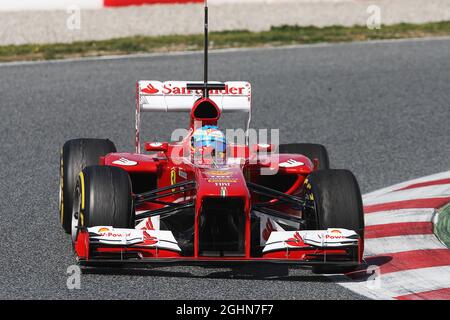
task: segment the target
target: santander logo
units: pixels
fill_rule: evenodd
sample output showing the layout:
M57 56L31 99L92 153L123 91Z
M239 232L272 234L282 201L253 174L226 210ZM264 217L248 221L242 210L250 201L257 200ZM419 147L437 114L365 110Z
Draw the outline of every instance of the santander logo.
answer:
M153 245L159 242L157 238L152 236L148 233L145 231L143 231L143 244L146 245Z
M293 238L289 238L286 242L288 245L296 247L303 246L304 244L303 240L299 233L297 232L296 231Z
M161 93L167 95L191 95L194 93L199 95L202 94L202 90L193 90L187 89L186 85L182 86L178 86L171 82L164 82L160 90L154 87L153 83L149 83L145 88L141 89L141 92L147 94L154 94ZM231 86L226 84L224 90L210 90L210 95L243 95L245 91L245 86Z
M155 94L159 92L159 90L155 88L152 84L147 84L149 85L145 88L141 90L144 93L151 94Z

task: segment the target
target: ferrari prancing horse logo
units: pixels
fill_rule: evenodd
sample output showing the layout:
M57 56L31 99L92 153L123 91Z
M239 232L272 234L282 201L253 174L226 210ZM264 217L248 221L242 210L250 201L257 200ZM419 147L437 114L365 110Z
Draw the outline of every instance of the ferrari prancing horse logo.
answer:
M176 169L174 168L172 168L170 174L171 183L172 185L176 184L176 179L177 181L176 176L177 176L176 173ZM172 192L176 191L174 190L176 189L172 189Z

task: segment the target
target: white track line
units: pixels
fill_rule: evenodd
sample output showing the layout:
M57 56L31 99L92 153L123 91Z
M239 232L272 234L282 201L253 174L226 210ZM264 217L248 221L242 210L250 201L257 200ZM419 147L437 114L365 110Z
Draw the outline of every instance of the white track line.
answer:
M440 267L422 268L393 272L383 275L378 280L373 276L367 281L353 280L345 276L333 276L334 281L346 288L373 299L393 299L399 296L450 287L450 266L442 266ZM394 191L414 184L450 178L450 171L436 174L404 182L372 192L363 196L364 205L379 204L397 201L450 196L450 184L445 184L421 187L404 190ZM411 235L365 239L365 256L384 255L388 256L393 253L404 252L415 250L442 249L447 249L432 233L425 235ZM365 215L365 222L366 226L408 222L432 222L436 210L432 208L424 209L406 209L390 210L371 213Z
M373 299L392 299L399 296L446 288L450 287L450 266L444 266L442 267L435 267L416 269L385 274L380 274L377 279L373 278L368 281L359 282L353 281L349 281L340 275L331 277L339 284L348 289Z
M363 198L364 202L369 201L372 199L391 192L395 190L403 188L413 184L420 183L428 181L440 180L443 179L450 178L450 171L446 171L441 173L435 174L420 178L411 180L393 185L388 187L377 190L367 194L363 195Z
M391 202L409 200L420 199L433 198L446 197L450 196L450 184L442 184L440 185L435 185L420 187L409 189L391 192L390 193L381 195L377 197L372 197L369 199L365 199L364 205L370 205L387 203Z
M440 267L434 267L417 269L402 271L381 275L381 287L386 287L391 293L393 297L422 292L441 289L450 287L450 266L442 266Z
M424 235L410 235L389 237L375 238L365 240L365 256L384 255L388 255L392 253L404 252L409 251L418 250L439 249L446 248L436 237L434 234L428 234Z
M431 222L435 212L435 209L400 209L402 210L382 211L368 214L364 216L366 226L371 226L383 224L401 223L408 222Z

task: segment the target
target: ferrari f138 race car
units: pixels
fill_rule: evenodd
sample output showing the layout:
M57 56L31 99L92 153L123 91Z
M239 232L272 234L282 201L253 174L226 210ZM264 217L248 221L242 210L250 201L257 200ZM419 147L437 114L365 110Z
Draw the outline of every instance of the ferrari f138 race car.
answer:
M217 125L223 112L240 112L248 117L246 132L248 132L251 112L251 85L247 82L207 82L207 30L205 30L205 78L203 82L167 81L138 81L136 89L136 149L134 153L118 153L112 141L100 139L76 139L67 141L62 148L60 163L60 221L65 231L71 235L75 253L81 266L94 267L117 265L137 266L185 264L192 265L229 265L249 263L279 263L311 265L318 272L341 272L357 268L362 262L364 238L364 222L361 196L357 180L349 170L330 169L327 151L323 145L303 143L282 144L250 143L248 137L243 144L231 143ZM146 153L141 152L140 130L141 112L190 112L190 124L186 133L179 141L143 143Z

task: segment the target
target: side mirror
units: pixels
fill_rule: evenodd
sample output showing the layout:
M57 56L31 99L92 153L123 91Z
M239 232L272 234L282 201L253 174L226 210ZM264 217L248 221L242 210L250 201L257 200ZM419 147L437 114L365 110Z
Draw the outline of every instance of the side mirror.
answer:
M144 145L144 147L146 151L157 152L161 151L163 152L167 152L168 148L168 143L166 142L160 143L162 142L145 142Z

